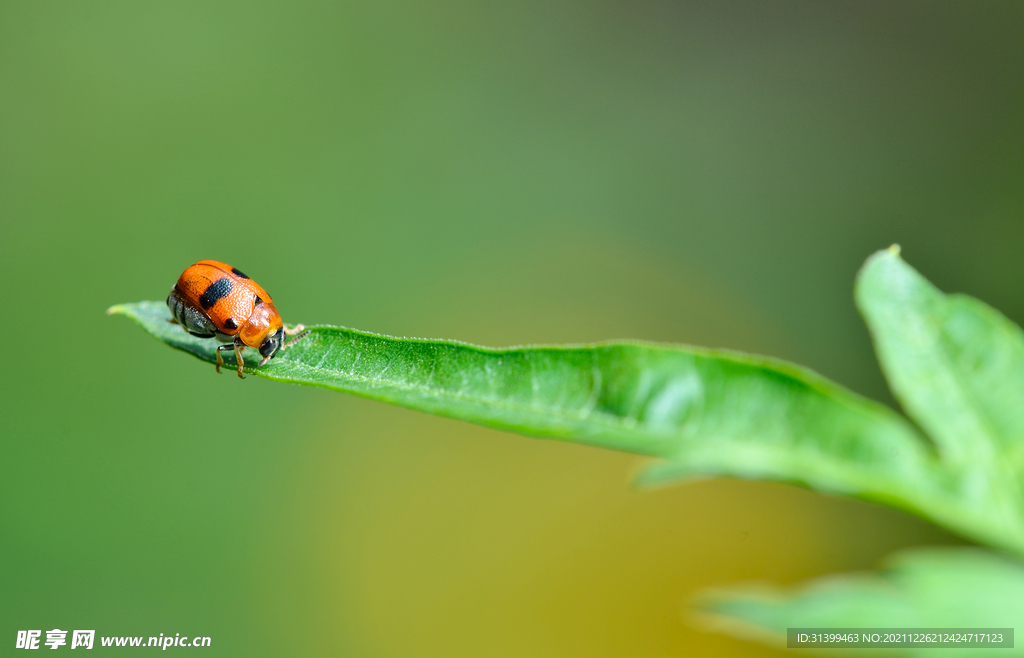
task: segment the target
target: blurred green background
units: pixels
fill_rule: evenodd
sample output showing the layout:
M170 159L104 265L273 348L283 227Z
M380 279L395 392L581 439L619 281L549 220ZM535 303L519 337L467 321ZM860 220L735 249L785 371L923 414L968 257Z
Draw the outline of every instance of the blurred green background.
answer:
M102 314L111 303L163 298L187 264L210 257L237 265L270 290L287 323L326 322L393 334L453 338L491 345L638 338L745 349L796 360L865 394L891 403L850 295L855 271L869 252L899 241L909 262L945 289L970 292L1023 321L1024 9L1019 2L519 2L153 2L57 3L0 1L0 258L8 332L0 400L0 615L5 656L18 629L96 628L98 635L211 635L213 656L585 656L776 655L769 649L697 630L683 615L684 600L702 587L754 579L788 584L826 573L870 568L897 547L960 541L924 522L884 508L774 484L710 480L645 494L629 488L636 457L511 435L323 391L233 377L160 345L127 321Z

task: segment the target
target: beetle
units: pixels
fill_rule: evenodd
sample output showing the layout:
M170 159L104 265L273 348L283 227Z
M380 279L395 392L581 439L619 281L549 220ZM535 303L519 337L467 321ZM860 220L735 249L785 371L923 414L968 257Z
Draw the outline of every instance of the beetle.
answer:
M167 297L167 303L172 315L171 321L181 325L191 335L202 338L215 338L224 344L217 347L216 370L219 374L224 361L220 352L233 348L236 356L239 377L244 379L242 351L247 347L257 349L263 358L258 365L263 366L280 351L296 343L309 333L301 324L291 329L286 328L268 293L254 281L238 269L219 261L201 260L185 269ZM284 345L284 336L295 334L294 338Z

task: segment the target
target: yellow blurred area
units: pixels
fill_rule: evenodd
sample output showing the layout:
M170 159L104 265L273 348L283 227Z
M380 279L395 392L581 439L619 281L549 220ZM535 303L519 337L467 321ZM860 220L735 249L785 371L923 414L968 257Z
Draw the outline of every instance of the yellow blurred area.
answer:
M685 598L701 588L735 581L766 580L784 583L865 562L891 545L939 535L890 512L821 497L784 486L714 480L654 493L630 491L624 478L636 461L620 455L545 442L530 442L437 419L423 420L410 413L372 408L331 414L319 445L282 484L288 497L271 502L258 532L259 551L252 566L254 600L262 636L285 653L290 644L270 629L298 630L304 653L327 654L336 641L325 629L346 629L361 651L374 655L614 656L619 655L755 655L770 652L721 637L699 633L682 623Z

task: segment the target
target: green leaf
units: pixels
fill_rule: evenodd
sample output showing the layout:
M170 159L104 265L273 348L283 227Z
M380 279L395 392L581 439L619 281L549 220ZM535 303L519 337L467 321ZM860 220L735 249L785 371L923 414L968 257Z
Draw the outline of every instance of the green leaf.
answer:
M884 373L903 408L934 442L940 456L940 468L956 492L957 506L932 508L932 514L948 514L942 522L982 541L1024 552L1024 521L1024 331L995 310L972 297L943 294L900 258L898 246L874 254L860 271L856 287L856 301L869 326ZM730 634L764 639L776 646L783 646L786 627L1018 627L1024 624L1024 566L979 550L913 552L896 559L882 576L862 575L823 579L790 594L763 588L736 588L707 595L699 606L713 623ZM914 656L945 655L938 649L911 650ZM958 650L957 655L991 655L985 650Z
M1024 473L1024 332L996 310L969 296L943 294L900 258L898 246L872 255L860 272L856 288L856 301L870 328L881 365L893 391L908 415L936 442L945 469L958 480L959 495L965 507L990 518L985 522L999 532L988 541L1024 545L1024 489L1021 478Z
M629 341L587 345L484 348L453 341L397 338L338 327L314 326L310 336L263 367L246 369L257 376L357 394L418 410L536 436L567 440L663 458L639 478L649 486L695 476L721 475L795 482L820 490L872 499L919 514L976 540L1024 553L1024 516L1011 447L1018 423L1024 423L1012 406L1017 384L994 402L981 394L999 378L1020 382L1023 375L1011 372L1018 359L1024 364L1024 343L1016 326L973 299L944 296L890 251L878 253L867 263L858 280L857 297L878 344L882 361L899 397L933 437L941 454L901 416L791 363L733 352ZM213 363L215 342L192 337L171 322L163 302L143 302L113 307L109 312L126 315L165 343Z
M696 602L700 620L712 628L734 635L761 640L772 646L785 647L786 628L955 627L1021 627L1024 623L1024 566L981 549L929 549L907 552L891 558L882 574L856 574L826 577L791 591L756 586L736 587L706 592ZM903 650L902 655L926 656L946 654L944 649ZM993 655L990 649L958 649L954 655ZM1024 649L1018 642L1015 650L1000 650L998 655L1023 655Z
M356 394L418 410L536 436L561 439L665 458L666 462L645 474L645 482L652 483L694 474L718 474L794 481L822 490L875 499L933 517L946 518L935 510L956 506L929 447L906 421L885 407L858 396L805 369L784 362L732 352L637 342L610 342L590 345L484 348L453 341L397 338L338 327L314 326L311 335L261 368L247 367L247 372L269 379L316 386ZM215 342L194 338L169 321L169 312L161 301L114 306L109 312L128 316L165 343L213 363Z

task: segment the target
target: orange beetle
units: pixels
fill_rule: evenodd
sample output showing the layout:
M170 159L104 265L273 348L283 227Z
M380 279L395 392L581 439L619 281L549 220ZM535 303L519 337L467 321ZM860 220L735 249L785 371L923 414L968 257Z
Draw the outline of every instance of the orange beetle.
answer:
M191 335L203 338L215 337L225 345L218 345L216 370L219 374L223 362L221 351L234 348L238 367L238 377L244 378L242 352L246 346L258 349L263 358L258 366L266 364L279 350L290 346L310 332L302 332L287 344L283 344L284 337L304 330L301 324L292 329L286 329L270 297L263 288L239 270L222 262L205 259L192 265L183 272L167 298L174 322L181 324Z

